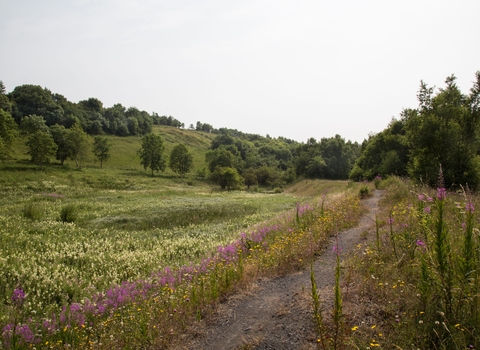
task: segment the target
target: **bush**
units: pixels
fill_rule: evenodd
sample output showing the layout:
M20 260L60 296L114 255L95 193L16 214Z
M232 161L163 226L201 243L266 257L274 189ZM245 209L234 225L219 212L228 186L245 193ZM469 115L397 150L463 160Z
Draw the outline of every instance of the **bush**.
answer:
M361 199L366 198L370 195L370 191L368 186L366 185L362 185L359 191L359 195Z
M75 222L77 220L78 216L78 212L77 207L73 204L69 204L61 208L60 215L60 220L65 223Z
M23 209L22 213L24 217L32 220L37 221L42 219L44 215L44 209L42 205L38 203L28 203Z

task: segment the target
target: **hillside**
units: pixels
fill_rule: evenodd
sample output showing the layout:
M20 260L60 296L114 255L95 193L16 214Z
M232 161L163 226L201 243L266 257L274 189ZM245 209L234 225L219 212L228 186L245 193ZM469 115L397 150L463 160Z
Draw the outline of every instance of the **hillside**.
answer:
M193 174L198 169L205 167L205 154L210 146L215 135L209 133L189 130L168 126L158 125L154 125L152 131L162 137L164 141L165 151L165 155L169 155L174 145L181 143L185 144L193 156L194 166L192 172ZM111 158L104 164L104 168L109 169L119 169L144 170L140 163L140 159L137 153L141 146L141 137L137 136L129 136L123 137L112 135L105 135L111 143ZM10 166L17 161L28 162L27 148L25 144L27 136L20 136L14 141L12 157L11 161L3 162L3 166ZM93 154L90 154L83 167L99 167L99 163L94 160ZM75 167L75 162L68 158L65 162L65 167ZM174 174L167 166L164 174ZM52 160L52 165L56 162Z

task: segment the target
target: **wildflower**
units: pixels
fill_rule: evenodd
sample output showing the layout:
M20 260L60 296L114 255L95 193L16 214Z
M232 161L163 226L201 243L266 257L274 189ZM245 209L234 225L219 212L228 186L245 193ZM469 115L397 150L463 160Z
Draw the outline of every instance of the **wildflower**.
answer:
M424 213L429 214L431 213L431 208L432 207L428 206L424 208Z
M388 222L389 225L391 225L395 222L394 221L393 217L389 217Z
M358 328L358 326L355 326L351 328L352 331L356 331Z
M443 187L439 188L437 188L437 199L442 200L446 199L446 189Z
M419 194L421 195L418 195L418 199L419 201L423 201L425 198L425 196L423 194Z
M473 203L469 202L470 203L466 203L466 207L465 208L466 212L471 213L473 213L475 209Z
M18 307L22 305L25 299L25 295L24 291L20 288L16 288L13 292L11 298L12 301L14 305Z
M420 240L417 240L416 242L417 246L424 247L426 246L424 242Z

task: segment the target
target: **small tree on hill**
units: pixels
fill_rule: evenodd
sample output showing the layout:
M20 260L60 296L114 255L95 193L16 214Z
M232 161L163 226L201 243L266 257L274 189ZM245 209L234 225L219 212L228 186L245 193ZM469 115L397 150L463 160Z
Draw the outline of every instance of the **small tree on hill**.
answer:
M96 159L100 161L100 166L102 169L103 165L103 162L107 161L110 157L110 151L111 145L106 137L102 137L98 136L94 138L93 150L94 156L95 154Z
M48 162L50 157L55 156L57 150L57 146L54 141L52 137L48 131L37 130L28 137L26 144L29 150L27 153L31 156L32 162L39 165L43 168L43 163Z
M89 135L84 132L82 127L78 124L75 124L69 131L67 135L67 141L69 152L70 158L74 160L77 168L81 168L81 164L86 157L90 148L90 139Z
M150 167L152 176L154 175L153 171L164 171L166 167L166 161L163 155L164 149L163 141L161 137L152 133L145 135L142 139L142 147L138 152L141 159L141 165L143 165L145 170Z
M187 147L183 144L177 144L173 149L170 155L169 162L169 166L173 171L177 173L183 178L191 169L193 164L193 156L188 151Z

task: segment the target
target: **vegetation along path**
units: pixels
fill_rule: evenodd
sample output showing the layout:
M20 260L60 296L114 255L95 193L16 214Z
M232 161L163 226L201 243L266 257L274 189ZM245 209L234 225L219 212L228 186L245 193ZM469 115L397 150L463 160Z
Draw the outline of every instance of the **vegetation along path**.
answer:
M256 286L241 296L234 296L220 306L214 323L204 331L204 336L187 345L182 349L207 349L211 350L242 349L312 349L316 348L317 339L313 322L313 313L311 305L311 292L310 269L293 274L273 279L260 280ZM373 229L375 215L378 210L378 203L383 191L375 190L373 196L365 200L364 204L368 209L357 226L339 233L338 240L332 239L328 247L316 260L314 266L317 288L324 305L324 310L329 311L333 309L333 289L335 281L335 272L336 256L334 252L337 243L342 256L347 256L350 251L365 238L362 233Z

